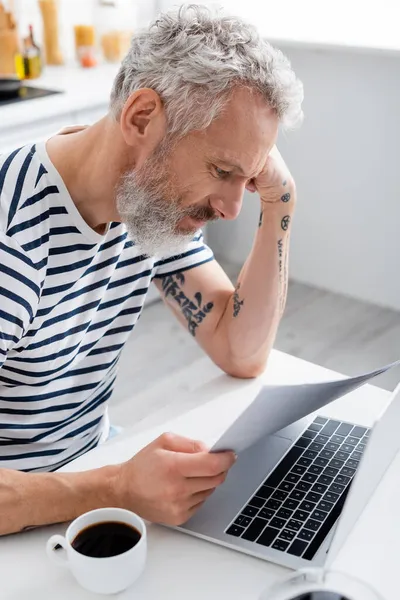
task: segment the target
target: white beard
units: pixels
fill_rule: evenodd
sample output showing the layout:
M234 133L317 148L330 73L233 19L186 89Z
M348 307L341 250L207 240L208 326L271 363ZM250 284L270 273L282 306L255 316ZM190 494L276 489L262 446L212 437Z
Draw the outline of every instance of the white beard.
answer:
M116 194L117 209L122 220L126 226L130 238L143 254L150 256L162 256L182 253L187 247L195 232L179 233L176 228L178 223L188 212L175 201L169 201L163 198L165 185L160 181L147 184L138 180L142 179L133 171L123 176L118 186Z

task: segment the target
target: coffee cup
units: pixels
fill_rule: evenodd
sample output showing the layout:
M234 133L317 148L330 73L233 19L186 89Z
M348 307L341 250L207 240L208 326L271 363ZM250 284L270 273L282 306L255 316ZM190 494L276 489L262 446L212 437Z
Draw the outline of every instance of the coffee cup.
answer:
M67 529L65 536L53 535L48 541L46 546L47 554L58 565L68 567L75 578L81 586L92 592L102 594L113 594L123 591L135 582L144 570L147 553L147 545L146 526L142 519L131 511L118 508L102 508L85 513L73 521Z

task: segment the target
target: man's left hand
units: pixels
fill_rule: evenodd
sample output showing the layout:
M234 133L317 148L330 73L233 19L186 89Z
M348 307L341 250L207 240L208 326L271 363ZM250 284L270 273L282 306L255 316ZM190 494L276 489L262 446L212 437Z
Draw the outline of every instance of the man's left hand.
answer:
M267 203L273 203L281 201L285 203L289 202L293 205L295 198L295 182L286 164L276 146L274 146L269 155L263 170L257 178L249 182L246 187L249 191L253 192L258 191L262 202Z

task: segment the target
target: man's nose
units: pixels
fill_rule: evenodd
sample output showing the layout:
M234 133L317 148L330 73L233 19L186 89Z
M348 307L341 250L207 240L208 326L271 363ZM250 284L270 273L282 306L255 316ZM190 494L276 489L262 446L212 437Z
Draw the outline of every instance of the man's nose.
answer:
M232 187L214 198L212 198L210 204L217 214L217 217L228 220L233 220L237 218L240 212L242 205L245 186L239 186L234 189Z

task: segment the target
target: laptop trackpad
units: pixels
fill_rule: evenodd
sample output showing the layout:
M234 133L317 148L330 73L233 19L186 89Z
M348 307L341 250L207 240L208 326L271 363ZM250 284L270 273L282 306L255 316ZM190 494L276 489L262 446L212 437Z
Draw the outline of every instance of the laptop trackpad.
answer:
M274 468L293 442L289 439L275 435L264 438L241 454L229 473L227 478L223 485L219 487L198 512L181 528L190 530L207 535L213 535L224 530L240 509L252 496L267 476Z

